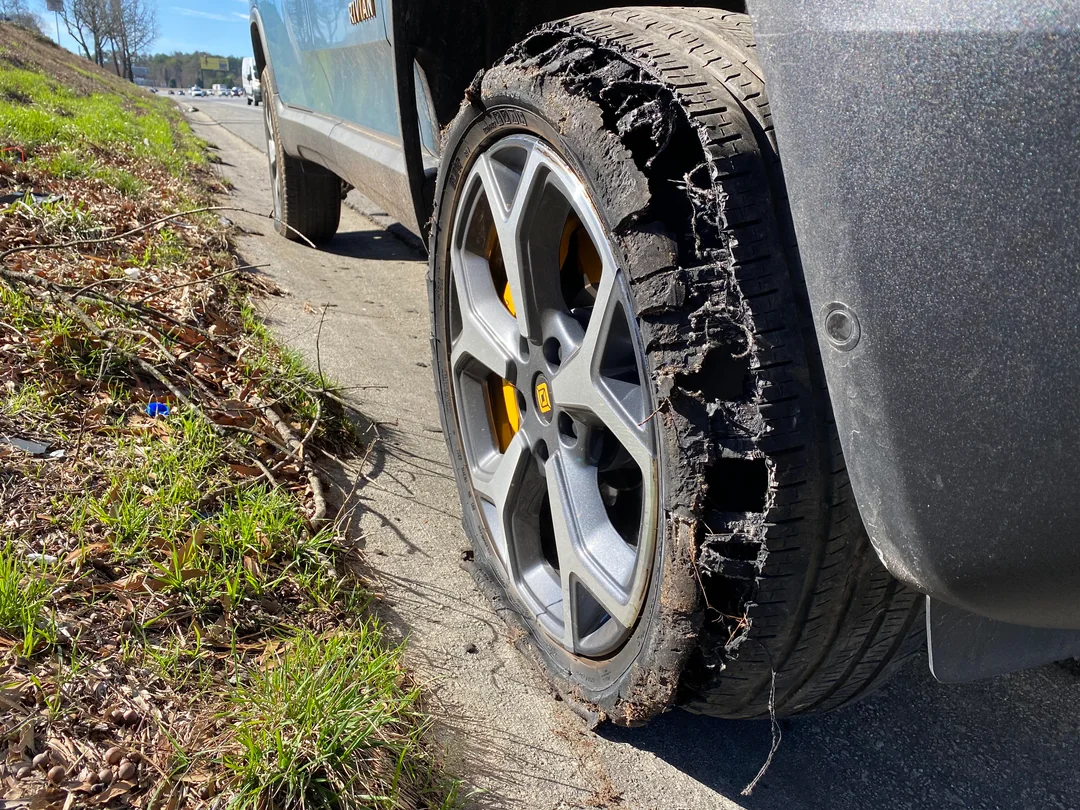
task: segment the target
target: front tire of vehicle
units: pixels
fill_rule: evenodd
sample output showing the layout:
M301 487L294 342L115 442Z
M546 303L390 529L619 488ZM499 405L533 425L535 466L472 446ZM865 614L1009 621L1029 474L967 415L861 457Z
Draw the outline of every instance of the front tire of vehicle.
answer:
M434 364L443 425L459 489L477 580L563 697L594 717L635 725L673 705L732 719L830 710L870 693L917 650L921 597L893 580L877 560L851 497L805 296L760 69L747 16L697 9L624 9L579 15L538 29L485 74L449 129L440 170L430 248Z
M337 175L317 164L286 154L283 146L269 69L265 68L262 75L264 91L264 127L267 139L267 150L276 227L281 235L293 241L309 241L316 244L328 241L336 234L340 220L341 198L341 181Z

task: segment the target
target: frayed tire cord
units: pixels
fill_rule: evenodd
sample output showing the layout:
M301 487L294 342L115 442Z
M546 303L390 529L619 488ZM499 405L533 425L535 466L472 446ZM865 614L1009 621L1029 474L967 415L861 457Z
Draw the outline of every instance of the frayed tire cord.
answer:
M467 107L480 107L501 81L530 76L541 85L554 81L571 96L599 110L605 132L615 135L649 185L647 205L614 213L614 237L647 259L627 268L658 406L651 418L660 419L666 456L665 505L668 542L687 547L668 561L660 587L684 593L689 579L697 604L680 603L660 616L678 632L656 631L616 698L595 702L583 697L570 673L547 670L557 690L597 716L635 724L678 702L696 711L728 717L783 715L833 708L865 693L887 678L918 645L906 640L921 608L918 596L894 582L875 559L849 492L820 369L812 339L790 226L780 220L786 208L763 85L756 67L747 17L700 9L643 10L590 13L546 26L529 36L478 82ZM648 246L666 240L675 259L667 262ZM498 585L489 581L484 590L497 596ZM556 126L575 126L569 117Z

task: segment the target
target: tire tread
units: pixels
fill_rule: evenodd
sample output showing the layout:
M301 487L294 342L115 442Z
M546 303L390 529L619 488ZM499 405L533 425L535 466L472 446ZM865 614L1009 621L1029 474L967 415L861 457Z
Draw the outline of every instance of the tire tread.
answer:
M336 234L340 223L342 182L336 174L315 163L287 154L282 146L276 108L272 101L274 93L268 68L263 74L263 86L267 91L264 101L267 114L274 129L282 197L280 219L275 223L279 234L293 241L307 240L316 244L327 242Z
M716 646L723 647L728 629L702 630L701 647L683 677L682 700L693 710L730 717L759 717L768 714L768 692L775 671L778 715L832 710L870 692L893 675L920 646L922 597L894 580L879 562L856 511L833 420L790 223L769 105L748 16L700 8L643 8L607 10L580 15L556 25L633 60L666 84L701 131L707 153L718 168L733 155L759 149L773 183L770 191L755 187L751 173L716 173L732 208L744 212L724 224L737 245L735 273L755 322L768 325L767 359L753 369L763 388L769 430L762 443L775 468L777 496L769 513L766 541L770 551L750 611L752 626L747 642L718 662ZM751 145L731 123L733 114L745 115L759 135ZM796 543L786 531L797 526Z

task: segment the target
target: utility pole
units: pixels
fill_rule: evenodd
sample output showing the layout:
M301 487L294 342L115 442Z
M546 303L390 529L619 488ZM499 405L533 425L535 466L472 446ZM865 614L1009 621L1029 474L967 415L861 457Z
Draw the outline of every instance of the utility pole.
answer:
M46 9L53 11L56 28L56 40L58 45L60 45L59 14L63 9L63 0L46 0Z

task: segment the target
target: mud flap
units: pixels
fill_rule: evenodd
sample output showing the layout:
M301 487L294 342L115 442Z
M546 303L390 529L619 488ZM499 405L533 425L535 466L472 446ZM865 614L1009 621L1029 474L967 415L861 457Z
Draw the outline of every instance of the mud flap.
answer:
M926 612L928 649L931 673L942 683L961 683L1008 673L1073 657L1080 656L1080 630L1041 628L1010 624L983 617L928 597Z

